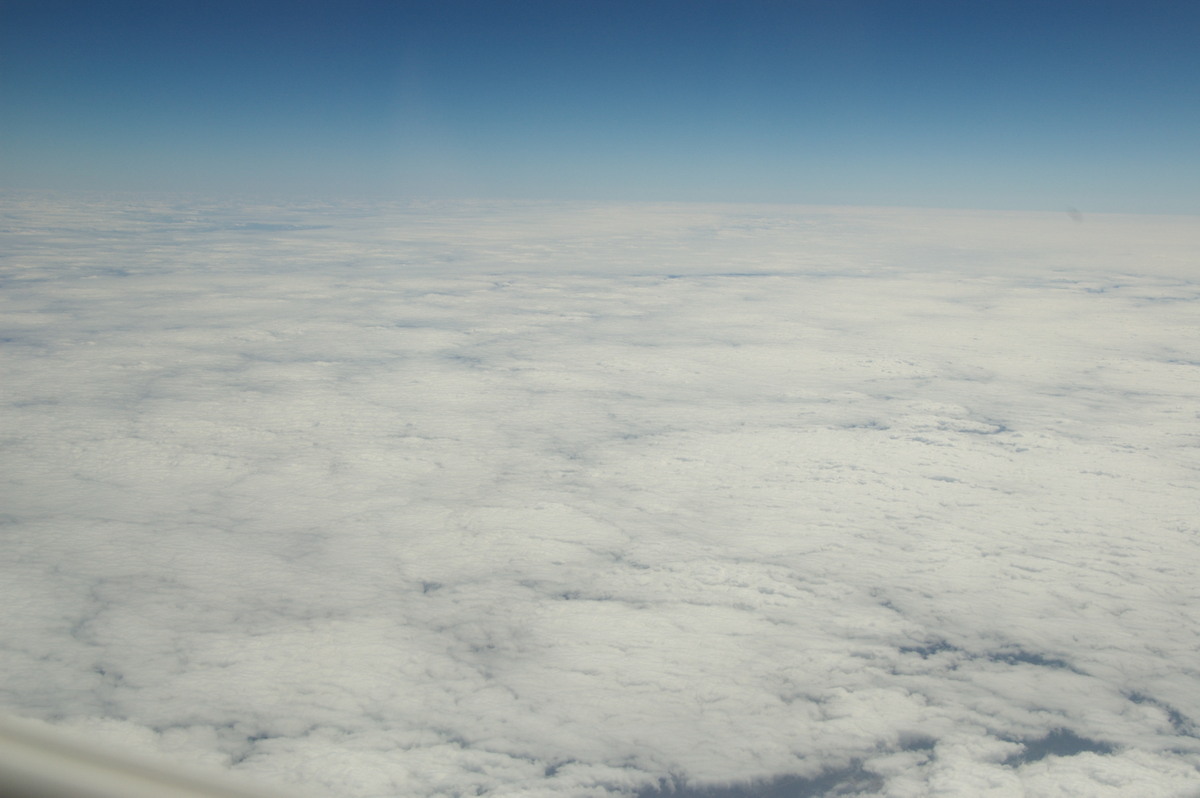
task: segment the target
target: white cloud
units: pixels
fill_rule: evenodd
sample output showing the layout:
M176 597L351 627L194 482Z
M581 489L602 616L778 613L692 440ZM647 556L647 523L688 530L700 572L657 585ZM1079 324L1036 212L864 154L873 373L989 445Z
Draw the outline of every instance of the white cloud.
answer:
M1066 215L708 206L244 206L9 197L2 299L3 443L3 707L152 750L341 795L597 795L791 778L813 790L852 785L864 794L1114 794L1144 784L1154 795L1184 795L1200 787L1196 663L1197 356L1200 286L1188 276L1198 237L1194 220ZM1077 750L1031 755L1062 732Z

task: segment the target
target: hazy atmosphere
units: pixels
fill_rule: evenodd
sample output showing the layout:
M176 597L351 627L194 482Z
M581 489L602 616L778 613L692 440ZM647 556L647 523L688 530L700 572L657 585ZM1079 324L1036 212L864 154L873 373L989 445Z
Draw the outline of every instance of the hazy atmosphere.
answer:
M1200 796L1200 218L1195 10L1172 4L1068 3L4 3L0 5L0 616L0 711L101 743L319 798L539 797L544 798Z

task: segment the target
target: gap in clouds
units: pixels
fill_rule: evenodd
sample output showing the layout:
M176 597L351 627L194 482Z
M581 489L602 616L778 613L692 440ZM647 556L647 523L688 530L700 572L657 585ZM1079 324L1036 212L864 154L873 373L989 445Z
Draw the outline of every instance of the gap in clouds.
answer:
M1049 756L1072 756L1087 752L1099 754L1111 754L1114 750L1114 746L1103 741L1084 738L1066 729L1058 729L1039 739L1021 741L1024 747L1022 751L1007 758L1003 764L1014 766L1042 760Z
M646 790L638 792L638 798L655 798L670 796L677 798L816 798L820 796L872 794L884 786L884 781L877 775L865 772L859 763L843 769L833 770L812 778L785 776L766 781L737 785L702 787L694 787L683 784Z

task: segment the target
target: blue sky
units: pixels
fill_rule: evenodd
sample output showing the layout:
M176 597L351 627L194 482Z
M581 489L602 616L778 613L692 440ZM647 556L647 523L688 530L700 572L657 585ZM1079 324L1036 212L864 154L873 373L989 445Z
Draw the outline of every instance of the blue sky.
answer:
M0 1L0 186L19 188L149 189L231 193L775 202L1200 213L1200 5L1180 2L623 2L104 2Z

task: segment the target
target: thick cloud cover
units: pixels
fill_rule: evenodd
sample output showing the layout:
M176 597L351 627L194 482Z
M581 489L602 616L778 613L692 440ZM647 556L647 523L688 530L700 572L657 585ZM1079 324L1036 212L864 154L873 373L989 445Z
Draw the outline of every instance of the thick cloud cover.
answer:
M454 204L420 206L282 205L11 195L5 198L0 416L3 535L0 539L0 707L141 749L337 796L750 794L977 795L1197 795L1200 759L1200 537L1200 228L1194 219L767 207Z

